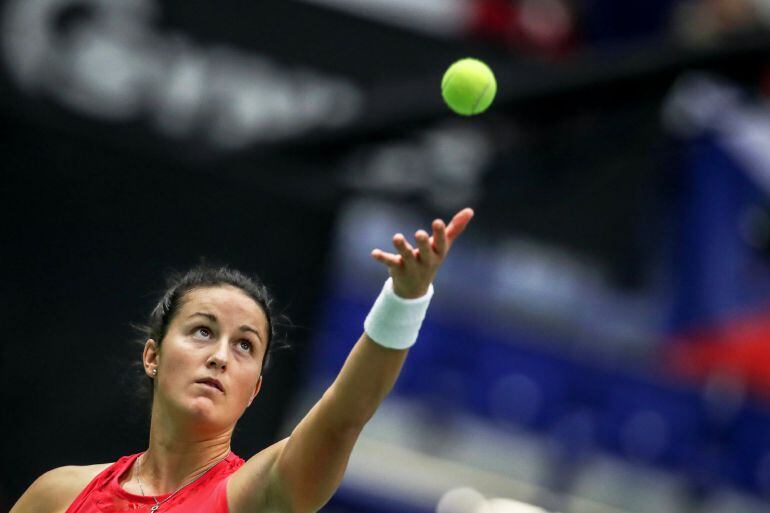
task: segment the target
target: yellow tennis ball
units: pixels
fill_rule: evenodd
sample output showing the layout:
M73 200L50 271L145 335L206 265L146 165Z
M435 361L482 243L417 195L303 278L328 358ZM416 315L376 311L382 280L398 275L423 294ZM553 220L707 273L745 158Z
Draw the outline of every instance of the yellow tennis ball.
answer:
M474 115L484 112L491 104L496 94L497 86L494 75L488 66L481 61L471 58L464 58L453 63L444 74L441 85L443 98L447 105L456 113L467 116Z

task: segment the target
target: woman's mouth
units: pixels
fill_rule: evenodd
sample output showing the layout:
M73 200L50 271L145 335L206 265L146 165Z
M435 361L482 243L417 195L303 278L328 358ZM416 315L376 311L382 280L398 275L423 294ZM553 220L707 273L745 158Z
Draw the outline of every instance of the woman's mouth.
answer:
M215 379L211 378L196 381L196 383L212 388L222 393L224 393L223 387L219 381Z

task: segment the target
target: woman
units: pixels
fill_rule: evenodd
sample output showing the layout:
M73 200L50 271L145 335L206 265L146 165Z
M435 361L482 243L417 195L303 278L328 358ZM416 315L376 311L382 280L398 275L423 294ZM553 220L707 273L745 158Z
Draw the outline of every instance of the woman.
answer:
M244 461L229 451L234 425L262 388L262 366L267 357L273 330L269 300L263 287L235 271L189 272L177 286L171 288L154 309L143 354L143 367L153 386L149 446L145 452L120 458L117 462L86 466L66 466L49 471L36 480L13 507L11 513L111 513L140 510L181 513L313 512L321 508L337 489L358 435L394 384L410 346L415 341L431 295L433 279L449 249L473 216L472 209L463 209L446 226L440 219L432 223L432 236L420 229L415 235L416 247L412 247L400 233L393 237L396 254L374 249L371 257L388 267L390 277L363 325L366 330L352 350L335 381L289 436Z

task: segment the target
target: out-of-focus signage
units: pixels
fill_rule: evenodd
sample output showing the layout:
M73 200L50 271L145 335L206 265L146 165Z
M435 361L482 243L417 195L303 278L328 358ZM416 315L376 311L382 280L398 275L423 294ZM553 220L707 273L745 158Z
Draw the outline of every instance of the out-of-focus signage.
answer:
M353 82L306 68L289 68L264 55L249 54L233 48L195 44L184 34L158 31L154 23L158 8L156 0L8 0L3 12L2 43L6 67L15 84L27 94L52 99L80 114L107 121L145 121L161 134L173 138L202 140L216 149L238 149L253 144L280 141L314 131L348 126L362 111L362 92Z

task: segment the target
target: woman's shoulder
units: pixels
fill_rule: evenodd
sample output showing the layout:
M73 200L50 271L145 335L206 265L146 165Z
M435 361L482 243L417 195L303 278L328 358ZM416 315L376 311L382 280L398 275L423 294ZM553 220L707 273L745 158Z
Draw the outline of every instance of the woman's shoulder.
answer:
M36 479L23 495L9 513L31 513L41 511L49 511L53 513L63 513L76 498L83 489L100 473L109 467L112 463L97 464L81 466L71 465L56 468L46 472Z

